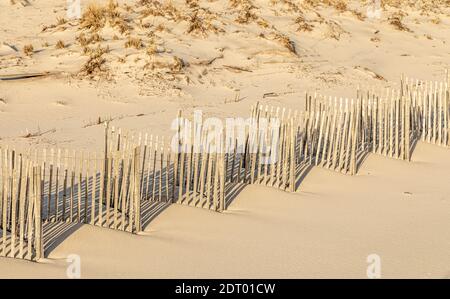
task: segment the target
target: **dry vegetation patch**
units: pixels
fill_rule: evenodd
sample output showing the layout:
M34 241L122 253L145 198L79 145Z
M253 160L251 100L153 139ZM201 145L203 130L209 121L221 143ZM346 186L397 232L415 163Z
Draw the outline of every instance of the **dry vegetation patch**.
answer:
M23 47L23 52L26 56L30 56L34 53L34 49L33 45L29 44L28 44Z

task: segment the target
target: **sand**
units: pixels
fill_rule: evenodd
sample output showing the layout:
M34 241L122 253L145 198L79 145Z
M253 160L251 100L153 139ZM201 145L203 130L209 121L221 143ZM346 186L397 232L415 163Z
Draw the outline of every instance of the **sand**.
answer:
M227 211L221 214L179 205L171 205L149 225L141 235L134 235L86 225L82 226L49 254L48 258L39 264L0 258L0 277L66 277L66 256L77 253L81 258L81 274L83 278L114 278L133 277L168 278L366 278L367 256L375 253L381 257L382 278L450 278L450 234L449 230L450 208L449 187L450 151L427 144L419 144L413 156L412 163L388 159L375 155L368 157L357 177L344 176L321 169L314 168L304 181L299 194L291 194L259 186L248 186L238 196Z
M225 32L188 34L189 20L176 21L154 16L143 18L143 28L135 18L128 36L109 24L98 32L105 40L91 46L111 47L105 55L107 72L80 77L80 69L88 58L75 38L82 32L77 21L69 21L61 26L47 27L57 23L57 17L65 17L65 1L35 0L28 6L1 1L0 6L0 75L42 72L51 72L46 77L0 82L0 144L22 146L54 146L76 149L101 150L104 120L110 119L113 126L171 137L170 124L180 108L187 114L200 108L206 117L248 116L251 105L258 101L264 104L302 109L306 91L351 98L356 96L356 86L398 87L401 74L424 80L444 80L444 69L450 67L450 8L436 6L436 12L403 6L398 8L388 6L383 10L381 19L359 19L354 13L323 6L297 11L282 1L254 1L256 16L270 25L265 27L255 21L236 23L240 8L221 1L199 1L215 15L213 24ZM82 226L64 240L39 263L0 258L0 277L65 277L67 255L75 253L82 257L82 278L95 277L211 278L216 277L365 278L368 254L379 254L382 262L382 277L450 278L450 199L449 195L450 153L446 148L419 143L413 153L411 164L370 154L356 177L349 177L314 167L306 177L296 195L258 186L248 186L238 196L228 210L222 214L176 205L167 208L139 236L90 226ZM388 22L388 18L401 10L406 14L402 21L410 31L400 31ZM123 47L129 36L141 38L145 46L141 49ZM294 20L302 14L314 28L310 31L300 30ZM152 45L149 31L156 33L157 54L147 55L147 48ZM295 46L295 54L278 39L279 35L288 37ZM126 1L134 8L128 12L121 7L121 13L127 16L139 13L134 1ZM27 44L33 44L34 53L27 57L21 50ZM366 7L352 1L351 6L364 14ZM144 65L156 62L164 65L151 70ZM58 40L65 41L65 49L54 48ZM185 66L177 68L175 57L180 58ZM185 1L171 1L176 5L184 5ZM163 22L166 29L156 29Z

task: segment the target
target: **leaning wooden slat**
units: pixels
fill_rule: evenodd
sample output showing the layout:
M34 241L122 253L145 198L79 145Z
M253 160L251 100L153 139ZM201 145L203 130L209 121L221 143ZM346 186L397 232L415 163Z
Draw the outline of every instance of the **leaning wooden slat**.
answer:
M239 157L239 161L237 173L236 180L237 184L241 182L241 175L244 169L244 162L246 150L246 141L245 142L243 146L244 148L240 150ZM245 171L244 173L244 177L242 181L245 183ZM246 138L244 139L247 140Z
M391 95L390 108L390 112L389 119L390 117L389 124L389 155L391 158L394 157L394 120L395 100L395 96L393 91Z
M443 92L443 86L442 82L440 82L438 98L438 120L437 118L438 125L437 139L438 139L437 143L438 145L442 145L442 118L443 102L442 98Z
M290 175L289 173L290 179L290 183L289 181L290 188L290 192L295 192L296 184L296 173L295 175L296 170L296 166L295 147L296 141L295 134L294 119L291 119L291 130L290 135L291 133L290 141L291 139L290 148Z
M21 244L19 245L22 249L19 250L19 254L18 258L32 260L33 256L33 239L32 239L34 231L33 204L33 186L31 185L33 181L32 177L34 172L32 159L30 155L28 155L27 171L25 173L24 178L24 182L25 188L20 192L24 191L23 198L24 219L23 228L23 242L27 244ZM37 161L35 158L33 161Z
M288 164L288 155L290 148L290 142L289 127L289 123L286 123L285 128L284 135L285 133L285 140L283 148L283 160L281 189L285 191L287 186Z
M219 178L220 158L216 152L216 154L214 170L213 187L212 185L213 195L213 202L211 206L208 208L215 210L219 210L219 204L220 200L219 195L220 190L219 183L220 182Z
M40 191L41 171L40 166L37 166L34 176L35 176L34 183L35 194L34 197L35 203L34 201L35 225L35 233L36 259L40 259L44 256L43 247L42 237L43 231L42 232L41 211L41 189Z
M249 154L250 160L250 182L252 185L255 181L255 176L257 165L257 156L259 148L258 119L251 119L254 123L251 128L250 138L250 150Z
M90 224L94 226L95 222L96 208L95 208L97 200L97 154L98 153L94 152L93 159L93 168L91 174L92 172L92 185L91 187L92 191L91 202L91 217Z
M107 164L108 168L107 168L105 176L106 192L106 207L105 205L106 214L105 218L106 224L105 222L106 227L110 227L111 223L110 219L111 197L111 185L112 183L111 179L112 167L113 160L112 153L108 153L106 158L107 160Z
M2 208L1 211L1 218L2 228L6 228L6 221L7 203L6 198L7 194L5 193L5 189L7 185L7 181L5 169L5 164L3 161L3 151L0 147L0 151L1 173L1 182L0 189L1 195L0 199ZM6 254L6 229L2 229L2 239L1 256L5 256Z
M348 134L349 120L349 111L348 98L346 98L345 101L345 106L344 113L345 113L344 117L344 121L341 140L340 145L340 149L338 167L338 171L342 171L345 163L345 151L348 137L347 132Z
M12 171L12 180L11 207L11 225L10 242L11 246L10 257L15 257L16 232L16 214L17 192L17 182L18 178L17 167L14 167Z
M400 115L401 103L401 99L399 94L397 94L397 96L395 100L395 158L400 158Z
M407 161L410 161L410 153L411 141L410 143L411 130L410 125L411 127L411 109L410 104L411 106L410 97L408 97L405 105L406 105L405 109L406 111L405 130L404 135L405 133L405 147L406 145L405 154L406 157L405 157Z
M211 204L211 196L210 198L212 188L211 183L212 174L213 170L213 166L214 154L212 153L210 153L207 167L206 182L206 198L204 202L202 203L202 207L205 207L205 203L207 208L209 208Z
M249 179L249 171L251 163L251 157L250 159L251 151L251 141L250 132L247 133L246 142L244 156L243 158L245 163L243 171L243 183L246 184L248 183Z
M327 155L326 164L326 168L330 168L332 165L332 157L333 149L335 146L335 142L336 128L338 112L337 105L337 100L335 97L334 102L332 114L333 115L329 140L328 152Z
M51 217L51 201L52 191L53 185L52 187L53 173L53 167L54 167L52 162L49 163L51 163L49 166L49 184L48 188L47 205L47 215L46 220L49 221L50 221Z
M269 116L268 107L266 104L264 115L264 121L265 127L261 131L259 135L260 137L260 148L258 156L258 163L257 161L258 169L258 184L266 184L266 177L268 165L267 163L264 163L264 159L269 149L268 144L268 136L270 128L270 123ZM227 149L225 152L227 158L228 156L229 150ZM224 170L227 172L228 168L227 162Z
M173 188L173 192L174 198L176 193L176 188L179 174L178 173L178 168L180 156L180 148L181 142L180 137L181 131L181 121L182 121L181 117L182 113L179 109L177 116L177 131L176 138L177 136L176 144L176 148L174 152L174 166L173 175L174 181ZM178 192L178 202L180 198ZM174 200L175 203L175 197L173 200Z
M121 225L120 229L125 232L125 225L127 210L127 201L128 187L128 183L130 172L130 157L124 152L122 155L123 164L122 177L123 175L122 182L120 195L121 199Z
M166 202L169 202L171 197L170 196L170 190L172 190L172 188L170 188L170 173L171 157L170 150L168 147L167 150L165 154L166 158L166 162L165 173L166 171L165 179L166 177L165 186L166 198Z
M266 146L267 150L265 153L264 160L264 164L263 185L267 186L269 184L270 178L270 172L273 166L272 156L273 146L271 142L273 132L270 126L269 126L266 138ZM233 161L234 163L234 159L233 157Z
M379 137L377 133L378 133L379 115L379 109L380 111L379 102L379 98L374 96L373 97L373 102L372 125L372 131L373 129L372 136L372 144L373 142L372 148L372 152L375 153L377 152L378 142Z
M117 229L119 224L118 221L119 206L118 208L119 200L119 163L120 165L119 152L117 151L116 150L114 154L113 173L112 182L113 186L113 190L112 194L113 198L113 229Z
M74 197L75 191L75 172L72 166L71 173L71 180L70 185L71 183L70 192L70 205L69 218L69 222L73 222L74 220L74 212L73 214L74 208L74 203L75 195Z
M281 121L280 132L279 144L278 159L277 158L278 165L276 170L275 179L276 179L275 186L276 188L280 188L282 180L282 174L284 159L283 160L284 156L285 139L285 124Z
M34 210L34 169L35 168L31 167L27 175L28 187L29 190L27 194L28 199L27 202L27 229L28 227L27 234L27 254L26 259L31 260L33 253L33 234L35 230L34 217L35 217Z
M444 127L445 125L444 134L444 146L449 146L450 144L450 119L449 115L450 109L450 87L447 82L446 84L445 82L444 102Z
M6 256L7 244L7 217L9 213L8 206L9 198L8 200L9 194L9 188L7 188L11 185L9 184L10 180L10 170L8 166L8 158L9 154L8 153L8 149L6 149L4 153L5 157L5 161L3 165L3 176L4 180L3 185L3 199L2 222L2 249L3 247L2 254L4 256Z
M162 200L162 196L163 196L162 192L163 192L162 186L163 182L163 173L164 151L164 138L160 149L160 166L159 177L159 181L158 188L159 186L158 198L161 203ZM183 184L181 178L180 180L180 184ZM183 163L184 165L184 160ZM183 167L184 169L184 166Z
M144 182L145 176L144 178L145 173L145 169L147 154L147 142L148 136L146 133L145 135L143 148L143 152L142 157L143 155L142 161L140 181L140 193L143 194L144 194L144 189L145 185Z
M191 185L192 175L191 171L193 152L193 148L189 141L188 142L187 146L188 150L187 154L188 156L187 162L186 179L186 203L189 204L191 199L190 197L191 193ZM167 165L166 168L168 167Z
M331 97L329 97L328 104L326 111L326 121L324 137L322 154L321 155L321 159L319 165L323 167L327 162L327 153L328 147L330 143L329 140L329 136L332 124L332 109L333 105Z
M177 201L180 205L183 201L184 183L184 170L185 166L186 148L186 144L182 144L184 145L181 145L181 151L178 156L179 158L180 156L179 169L179 177L178 182L179 186L178 191L178 201ZM160 176L161 174L162 168L160 171Z
M77 202L77 222L80 223L81 223L81 209L82 191L82 174L83 156L83 152L81 152L79 156L80 156L79 167L78 172L78 188L77 192L78 197Z
M100 226L103 226L103 205L104 201L105 183L105 169L101 166L99 167L100 175L100 187L99 194L98 211L99 209L98 215L99 215L98 219L98 223L96 223Z
M150 146L149 150L148 161L146 179L146 186L144 194L144 198L147 200L151 199L150 198L149 193L150 190L149 187L152 186L150 179L152 172L151 174L152 167L151 167L153 159L152 160L153 148L153 135L150 135Z
M68 171L66 168L64 171L63 194L62 203L62 221L66 221L66 203L67 193L66 194L67 187Z
M344 173L348 173L351 172L348 166L349 162L349 159L351 159L351 153L350 153L353 135L354 123L354 101L355 100L351 99L349 115L349 123L348 128L346 131L347 137L347 141L345 153L344 163L343 167Z
M29 160L24 161L26 162L22 162L22 167L20 179L21 179L20 187L19 204L19 258L24 258L24 242L25 220L25 205L26 197L27 179L29 168L30 163Z
M209 145L205 145L208 147L206 151L207 152L203 151L201 157L200 176L200 182L198 199L195 203L194 205L197 206L203 202L205 177L207 157L209 153Z
M134 228L134 205L135 203L133 199L134 193L134 181L133 179L135 175L135 169L134 165L135 161L134 162L135 157L134 153L131 153L131 163L130 161L131 172L129 182L129 190L128 194L129 198L128 203L128 227L126 230L129 232L133 232Z
M263 169L264 163L262 163L263 161L263 155L266 148L266 144L265 139L267 131L267 127L262 130L259 130L258 137L259 135L258 142L258 146L256 162L257 173L256 174L256 183L261 184L263 183ZM227 170L227 160L225 160L225 170ZM226 153L225 152L225 157L227 157Z
M322 149L322 143L324 148L326 143L326 142L323 137L324 131L325 121L327 117L326 116L326 112L325 110L321 112L321 118L319 131L318 142L317 150L315 156L315 165L317 166L319 163L320 155L321 157L320 153ZM292 124L291 124L292 126L294 125Z
M383 141L384 141L383 137L384 117L384 103L383 98L379 98L378 107L379 107L378 116L378 124L377 122L378 128L378 143L377 148L378 146L377 153L380 154L381 154L383 149Z
M220 186L219 199L219 211L222 212L225 208L225 171L224 167L223 156L221 155L219 162L220 162L219 169L219 182Z
M58 221L59 219L59 205L60 197L59 193L60 189L59 183L60 185L61 168L61 149L58 149L57 154L57 159L56 178L55 183L56 193L54 199L55 197L55 213L54 211L55 219L53 220Z
M432 136L432 143L435 144L436 144L436 140L437 134L436 129L437 131L437 118L438 110L437 112L438 106L438 101L437 82L435 82L433 94L433 117Z
M140 174L140 147L136 147L134 151L135 159L134 157L135 162L134 165L135 169L134 182L134 199L135 209L134 207L135 215L135 233L138 233L142 231L141 216L141 205L140 198L141 200L140 191L140 186L139 182Z
M208 145L208 149L206 153L204 153L204 158L202 162L201 173L200 195L201 202L199 203L200 207L204 207L204 205L207 199L206 198L205 193L207 189L208 167L210 163L211 155L210 157L211 147L209 143Z
M199 164L201 159L200 146L199 142L194 142L194 147L193 145L194 151L193 155L194 159L194 167L193 172L194 170L193 179L193 200L188 204L194 203L194 205L197 200L198 195L199 179Z
M152 188L151 199L152 201L156 200L156 176L157 174L156 165L158 153L158 145L159 147L158 140L158 136L156 136L156 140L154 144L153 157L152 179L152 185L151 183ZM174 178L176 182L176 177L174 177Z
M88 153L85 161L86 161L85 177L84 190L84 223L88 224L88 210L89 204L88 206L89 188L89 184L90 178L89 180L90 162L90 154Z
M334 139L333 151L332 158L331 168L334 170L336 168L338 156L338 152L340 147L340 142L342 137L341 134L341 130L343 123L343 100L341 97L339 100L339 118L336 130L336 135Z
M355 125L352 134L352 147L351 151L350 170L350 174L352 175L356 174L357 166L357 160L356 156L358 147L357 141L358 143L359 138L358 133L359 135L360 117L361 113L360 112L361 108L361 104L359 100L356 102L355 109L356 109L354 115L355 121Z

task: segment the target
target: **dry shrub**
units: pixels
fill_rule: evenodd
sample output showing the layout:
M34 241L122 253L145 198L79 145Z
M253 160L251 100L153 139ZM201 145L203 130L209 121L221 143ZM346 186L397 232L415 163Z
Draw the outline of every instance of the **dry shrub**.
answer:
M337 22L331 20L325 22L327 26L328 27L326 33L325 31L325 36L328 38L333 38L331 39L339 40L342 34L347 33Z
M432 18L430 21L431 23L436 24L436 25L441 23L441 19L438 17L434 17L436 18ZM449 4L450 6L450 3Z
M190 8L192 9L193 8L198 8L199 6L198 0L185 0L186 5Z
M301 12L300 6L297 4L289 0L271 0L270 3L273 6L277 4L281 4L287 7L287 11L290 12L298 13Z
M78 37L76 37L76 39L81 46L86 46L92 43L94 43L102 41L104 39L96 32L92 33L94 34L87 35L84 33L80 33Z
M296 18L294 22L298 25L297 31L304 31L309 32L313 30L314 27L315 26L307 22L304 16L300 16Z
M86 9L82 16L80 23L80 27L83 29L89 29L95 31L100 29L104 27L107 21L108 21L111 26L119 28L120 32L123 33L128 31L129 27L127 23L118 10L118 5L116 1L110 0L106 6L101 6L97 4L93 3L89 4Z
M287 36L283 34L277 33L275 37L276 40L278 41L293 54L297 54L294 42L290 40Z
M184 61L180 58L176 56L172 56L172 61L157 61L153 60L145 65L143 69L149 69L153 70L158 69L169 69L171 72L176 73L180 73L186 65Z
M402 21L403 15L400 13L396 13L394 14L388 18L388 20L389 24L393 26L396 29L401 31L412 32L409 28L404 25Z
M57 25L63 25L67 23L67 20L65 18L61 17L57 17Z
M81 19L80 26L81 28L97 30L105 26L105 13L106 12L105 8L94 3L90 3L83 14Z
M157 50L157 46L153 43L151 44L147 47L146 52L149 56L151 56L157 53L158 52Z
M186 16L170 2L161 3L161 1L155 0L142 0L139 2L140 6L145 6L141 13L143 17L152 16L159 16L171 20L178 22L186 19Z
M23 48L23 51L26 56L31 56L33 54L34 50L34 49L33 45L29 44L27 46L26 44Z
M176 72L180 72L185 66L185 65L184 61L180 58L176 56L173 57L174 61L170 68L171 68L172 71Z
M230 0L230 6L233 8L237 9L238 17L234 20L238 23L243 24L247 24L253 21L259 20L258 19L258 17L255 12L256 6L249 0Z
M295 43L292 41L285 35L281 33L277 32L273 32L268 35L267 36L262 33L259 35L262 39L263 38L270 40L274 40L278 42L284 47L289 50L289 52L293 53L293 54L297 55L296 49L295 47Z
M106 69L104 65L106 61L106 59L102 55L108 52L109 52L109 48L103 48L99 46L94 50L93 51L92 49L89 57L87 61L82 67L79 74L83 75L92 76L98 74L103 73L107 70Z
M197 9L189 18L188 22L189 22L187 33L197 35L207 36L209 32L215 32L213 33L223 32L223 30L219 28L212 23L216 16L208 10L204 9Z
M129 37L127 41L125 42L125 46L126 48L130 48L132 47L137 49L141 49L143 47L143 43L141 39L139 38L137 38Z
M348 9L346 1L342 0L305 0L304 2L309 5L313 7L315 7L321 5L326 5L332 7L341 12L345 11Z
M66 47L66 46L62 40L58 40L58 41L55 46L56 49L62 49Z

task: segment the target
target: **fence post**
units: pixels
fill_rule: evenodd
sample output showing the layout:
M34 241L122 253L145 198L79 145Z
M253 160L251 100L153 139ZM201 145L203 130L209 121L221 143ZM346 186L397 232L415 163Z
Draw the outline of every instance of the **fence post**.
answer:
M133 177L134 183L134 190L133 194L134 196L135 210L134 208L135 214L135 227L136 231L134 232L138 233L142 231L141 222L141 201L139 178L140 180L140 148L136 147L134 151L134 179Z

